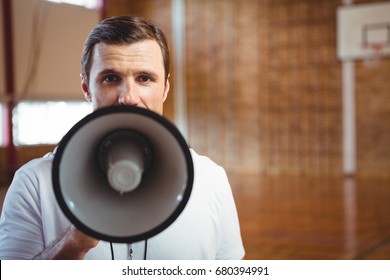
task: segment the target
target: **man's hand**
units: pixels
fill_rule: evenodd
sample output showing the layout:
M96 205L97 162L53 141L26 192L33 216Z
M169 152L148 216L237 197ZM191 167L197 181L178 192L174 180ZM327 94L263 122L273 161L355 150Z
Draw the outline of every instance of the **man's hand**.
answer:
M83 259L87 252L98 244L99 240L93 238L85 234L72 225L58 238L58 239L54 241L46 248L40 253L33 258L36 259Z

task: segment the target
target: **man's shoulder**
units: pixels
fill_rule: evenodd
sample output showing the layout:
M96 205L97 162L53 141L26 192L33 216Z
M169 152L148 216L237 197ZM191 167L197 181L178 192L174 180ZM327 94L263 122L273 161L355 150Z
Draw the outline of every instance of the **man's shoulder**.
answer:
M200 155L191 148L191 153L194 165L195 178L201 182L206 183L207 181L207 184L213 182L213 184L219 185L226 184L228 180L227 179L227 175L225 169L210 158L208 156Z
M54 157L54 152L50 152L41 157L32 159L21 166L17 171L17 173L21 173L22 172L26 173L33 172L38 172L42 170L49 169L51 169L52 164Z
M195 150L191 148L190 150L194 165L198 165L201 167L205 167L209 168L212 167L219 168L223 168L219 165L209 157L204 155L198 154Z

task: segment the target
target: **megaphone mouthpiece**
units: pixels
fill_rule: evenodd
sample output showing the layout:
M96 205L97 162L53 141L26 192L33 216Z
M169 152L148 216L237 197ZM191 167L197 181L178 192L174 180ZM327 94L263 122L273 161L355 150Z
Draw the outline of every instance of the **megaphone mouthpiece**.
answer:
M138 164L131 160L121 160L109 165L107 175L108 181L110 185L113 189L117 191L121 194L135 190L139 185L141 181L143 171Z
M140 183L144 172L150 167L152 154L150 145L144 136L137 132L129 129L121 130L110 133L101 141L97 151L98 161L101 169L107 177L110 186L121 194L135 190Z

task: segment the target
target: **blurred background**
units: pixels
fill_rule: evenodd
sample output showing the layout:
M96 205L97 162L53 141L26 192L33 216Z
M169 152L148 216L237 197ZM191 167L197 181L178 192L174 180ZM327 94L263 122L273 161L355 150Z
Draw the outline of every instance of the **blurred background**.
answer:
M80 58L83 43L91 28L103 18L119 15L138 15L150 19L159 25L167 35L171 51L172 66L170 95L165 106L164 115L175 123L195 150L210 157L225 168L230 179L238 210L247 259L390 259L390 37L390 1L292 0L93 0L87 1L1 0L0 85L1 116L0 181L0 205L16 169L31 159L53 150L60 139L76 122L92 111L80 89Z

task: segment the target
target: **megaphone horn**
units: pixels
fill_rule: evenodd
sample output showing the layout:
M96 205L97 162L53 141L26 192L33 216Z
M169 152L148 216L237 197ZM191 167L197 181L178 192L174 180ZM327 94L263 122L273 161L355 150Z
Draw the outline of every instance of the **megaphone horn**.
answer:
M97 239L115 242L130 243L147 239L161 232L174 222L184 209L190 197L194 176L192 157L186 141L174 125L165 118L149 110L130 106L113 106L97 110L88 115L73 126L63 138L56 149L52 170L53 190L59 205L66 217L80 230Z

